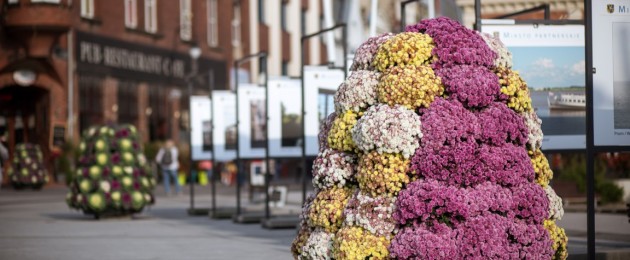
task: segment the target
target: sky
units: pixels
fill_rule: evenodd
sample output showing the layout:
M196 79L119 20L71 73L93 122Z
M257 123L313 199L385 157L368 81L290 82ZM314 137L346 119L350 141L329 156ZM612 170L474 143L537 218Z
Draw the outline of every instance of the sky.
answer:
M556 87L585 86L585 71L584 47L510 47L509 49L513 55L513 69L519 72L521 76L527 83L529 87L534 88Z

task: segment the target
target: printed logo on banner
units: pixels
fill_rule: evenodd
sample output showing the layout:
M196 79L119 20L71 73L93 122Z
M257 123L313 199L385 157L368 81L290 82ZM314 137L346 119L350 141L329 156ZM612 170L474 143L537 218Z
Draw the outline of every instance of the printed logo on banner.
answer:
M607 8L608 13L612 13L610 14L614 13L614 4L609 4L608 3Z

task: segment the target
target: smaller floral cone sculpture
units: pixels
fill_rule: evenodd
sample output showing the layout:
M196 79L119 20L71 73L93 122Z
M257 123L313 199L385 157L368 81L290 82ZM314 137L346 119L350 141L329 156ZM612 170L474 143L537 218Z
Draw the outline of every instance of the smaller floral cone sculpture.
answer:
M322 123L319 136L320 152L313 165L313 184L316 192L304 205L300 230L291 247L295 259L567 259L567 235L555 222L563 216L562 201L548 184L553 174L545 157L540 150L542 142L541 121L534 112L526 83L512 68L512 56L498 38L470 30L450 19L443 17L421 21L398 34L389 33L370 38L357 49L350 76L339 88L335 96L335 111Z
M28 188L39 189L49 181L48 173L43 162L43 155L38 145L26 143L16 145L15 152L12 163L8 165L7 174L11 184L15 189Z
M92 127L83 134L79 149L80 153L77 169L75 171L74 179L69 186L70 190L67 195L66 202L71 207L97 216L102 215L122 215L140 212L145 206L153 204L155 199L152 192L155 182L148 166L140 145L136 127L129 125L121 125L119 126L104 126Z

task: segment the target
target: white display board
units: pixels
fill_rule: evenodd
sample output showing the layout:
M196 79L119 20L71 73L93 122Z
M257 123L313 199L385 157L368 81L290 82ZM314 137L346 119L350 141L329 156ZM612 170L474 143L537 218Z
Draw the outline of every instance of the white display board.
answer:
M306 66L304 69L305 109L305 124L306 146L306 156L317 156L319 147L318 138L318 134L321 121L325 120L328 114L334 112L334 95L340 85L344 80L344 71L337 69L330 69L325 66Z
M233 161L236 157L236 103L235 94L230 91L221 90L213 92L213 98L216 102L213 102L213 118L215 118L213 136L215 160L220 162Z
M542 120L542 128L544 136L542 150L573 150L586 148L585 57L585 38L583 25L528 25L502 24L487 24L493 21L483 20L482 31L499 37L513 55L513 70L518 71L529 87L533 105L538 115Z
M259 158L265 157L265 148L266 137L265 128L266 120L265 93L265 88L252 84L239 84L238 98L239 104L239 110L238 114L239 122L239 149L240 157L244 159Z
M192 134L191 138L192 150L192 160L210 160L212 156L211 151L212 142L211 115L210 111L211 101L208 96L190 96L190 110L191 130Z
M301 84L299 79L278 78L272 79L270 78L268 82L269 92L268 98L269 98L268 106L269 116L269 152L271 157L302 157L302 127Z
M612 1L592 0L592 43L593 67L596 71L593 75L593 92L594 146L630 146L630 0L620 0Z

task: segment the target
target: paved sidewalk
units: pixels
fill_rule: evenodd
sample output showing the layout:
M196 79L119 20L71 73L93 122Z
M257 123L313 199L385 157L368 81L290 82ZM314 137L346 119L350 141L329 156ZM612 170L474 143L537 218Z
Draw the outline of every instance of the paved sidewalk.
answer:
M227 259L292 259L290 252L290 245L296 230L268 230L261 228L259 224L245 225L233 224L231 220L212 220L207 217L190 217L185 213L188 206L188 196L170 197L158 197L156 206L133 218L111 218L98 221L73 210L69 210L64 201L66 188L49 188L39 192L26 191L18 192L4 189L0 191L0 259L19 259L23 260L38 259Z
M230 220L213 220L206 217L191 217L186 214L190 202L188 194L174 197L166 197L161 186L157 188L157 204L132 218L109 218L98 221L77 211L68 209L64 201L67 189L62 186L44 188L40 193L27 190L18 192L8 189L0 189L0 259L62 259L66 260L81 259L213 259L292 259L289 248L296 231L292 229L284 230L265 230L258 224L235 224ZM609 259L630 259L630 226L624 214L596 214L597 252L608 254ZM569 236L569 249L570 259L586 259L586 213L567 213L558 224L566 229ZM221 206L235 206L235 188L219 186L217 204ZM276 212L300 212L301 192L291 191L285 208ZM196 208L209 207L211 199L209 187L196 187ZM263 204L249 202L245 188L242 195L243 206L250 209L261 209ZM615 254L619 258L609 258Z

